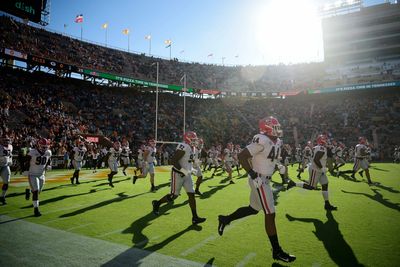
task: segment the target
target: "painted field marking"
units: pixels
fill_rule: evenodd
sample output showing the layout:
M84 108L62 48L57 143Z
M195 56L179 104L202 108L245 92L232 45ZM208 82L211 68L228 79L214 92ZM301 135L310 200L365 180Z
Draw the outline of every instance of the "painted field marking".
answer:
M253 252L251 253L250 253L243 258L243 260L242 260L238 263L234 266L237 267L242 267L246 266L247 263L258 254L255 253Z

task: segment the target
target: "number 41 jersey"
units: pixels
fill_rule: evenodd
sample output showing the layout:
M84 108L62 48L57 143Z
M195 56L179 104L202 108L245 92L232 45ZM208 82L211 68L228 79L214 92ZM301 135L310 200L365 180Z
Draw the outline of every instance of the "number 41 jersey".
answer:
M36 149L31 149L28 154L31 158L30 163L29 174L32 175L39 176L44 175L47 162L49 161L52 154L50 150L46 150L43 154L41 153Z
M246 147L249 151L252 156L252 167L254 171L260 174L268 176L272 176L275 169L275 166L280 155L281 150L282 142L279 138L274 143L270 138L262 134L258 134L253 137L252 143Z

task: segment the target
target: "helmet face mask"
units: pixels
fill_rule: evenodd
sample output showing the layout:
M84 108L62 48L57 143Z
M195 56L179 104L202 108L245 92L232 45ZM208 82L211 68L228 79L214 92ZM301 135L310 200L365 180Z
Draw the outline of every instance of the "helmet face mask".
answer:
M275 118L271 116L264 118L259 121L259 129L261 134L264 134L270 137L276 138L284 136L283 135L283 133L281 129L281 126L278 120Z
M185 132L184 137L184 139L183 137L185 143L189 144L191 146L196 146L197 148L198 144L198 138L196 133L192 131L187 131L189 132Z
M50 143L48 139L43 138L41 139L37 142L37 149L41 154L42 152L42 154L46 152L49 148Z
M326 136L321 134L321 136L320 134L317 138L317 144L320 145L325 146L327 143L327 138Z

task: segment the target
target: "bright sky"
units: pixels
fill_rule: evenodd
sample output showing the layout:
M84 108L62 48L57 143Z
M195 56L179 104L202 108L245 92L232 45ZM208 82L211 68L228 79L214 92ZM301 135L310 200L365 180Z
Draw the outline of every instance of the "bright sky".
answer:
M88 0L84 1L72 0L51 0L51 18L48 28L62 32L66 23L65 32L70 35L80 37L81 24L74 23L75 16L82 13L84 18L83 29L83 38L92 41L105 44L105 30L101 28L104 23L108 23L107 36L109 46L128 49L128 36L122 34L123 29L129 28L130 34L130 50L142 53L149 53L149 40L144 39L146 35L151 35L151 54L169 59L170 48L165 48L165 40L172 40L171 54L180 60L219 64L264 65L268 64L309 62L323 60L322 30L319 17L317 13L318 7L336 1L318 0L160 0ZM377 2L378 0L369 0L363 2Z

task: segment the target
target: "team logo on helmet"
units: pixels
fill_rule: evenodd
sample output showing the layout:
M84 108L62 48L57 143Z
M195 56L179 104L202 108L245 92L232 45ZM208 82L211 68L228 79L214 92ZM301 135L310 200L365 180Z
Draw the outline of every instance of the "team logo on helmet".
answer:
M259 129L261 134L264 134L268 136L275 137L282 137L283 132L282 132L280 123L279 122L277 119L271 116L264 118L259 121Z
M37 148L39 152L43 153L48 150L50 145L50 141L48 139L42 138L37 142Z
M321 134L321 135L318 136L316 141L318 145L322 145L323 146L327 144L327 139L326 135Z
M197 134L193 131L187 131L189 132L185 132L184 137L183 135L184 142L192 146L197 146L197 143L198 139Z

